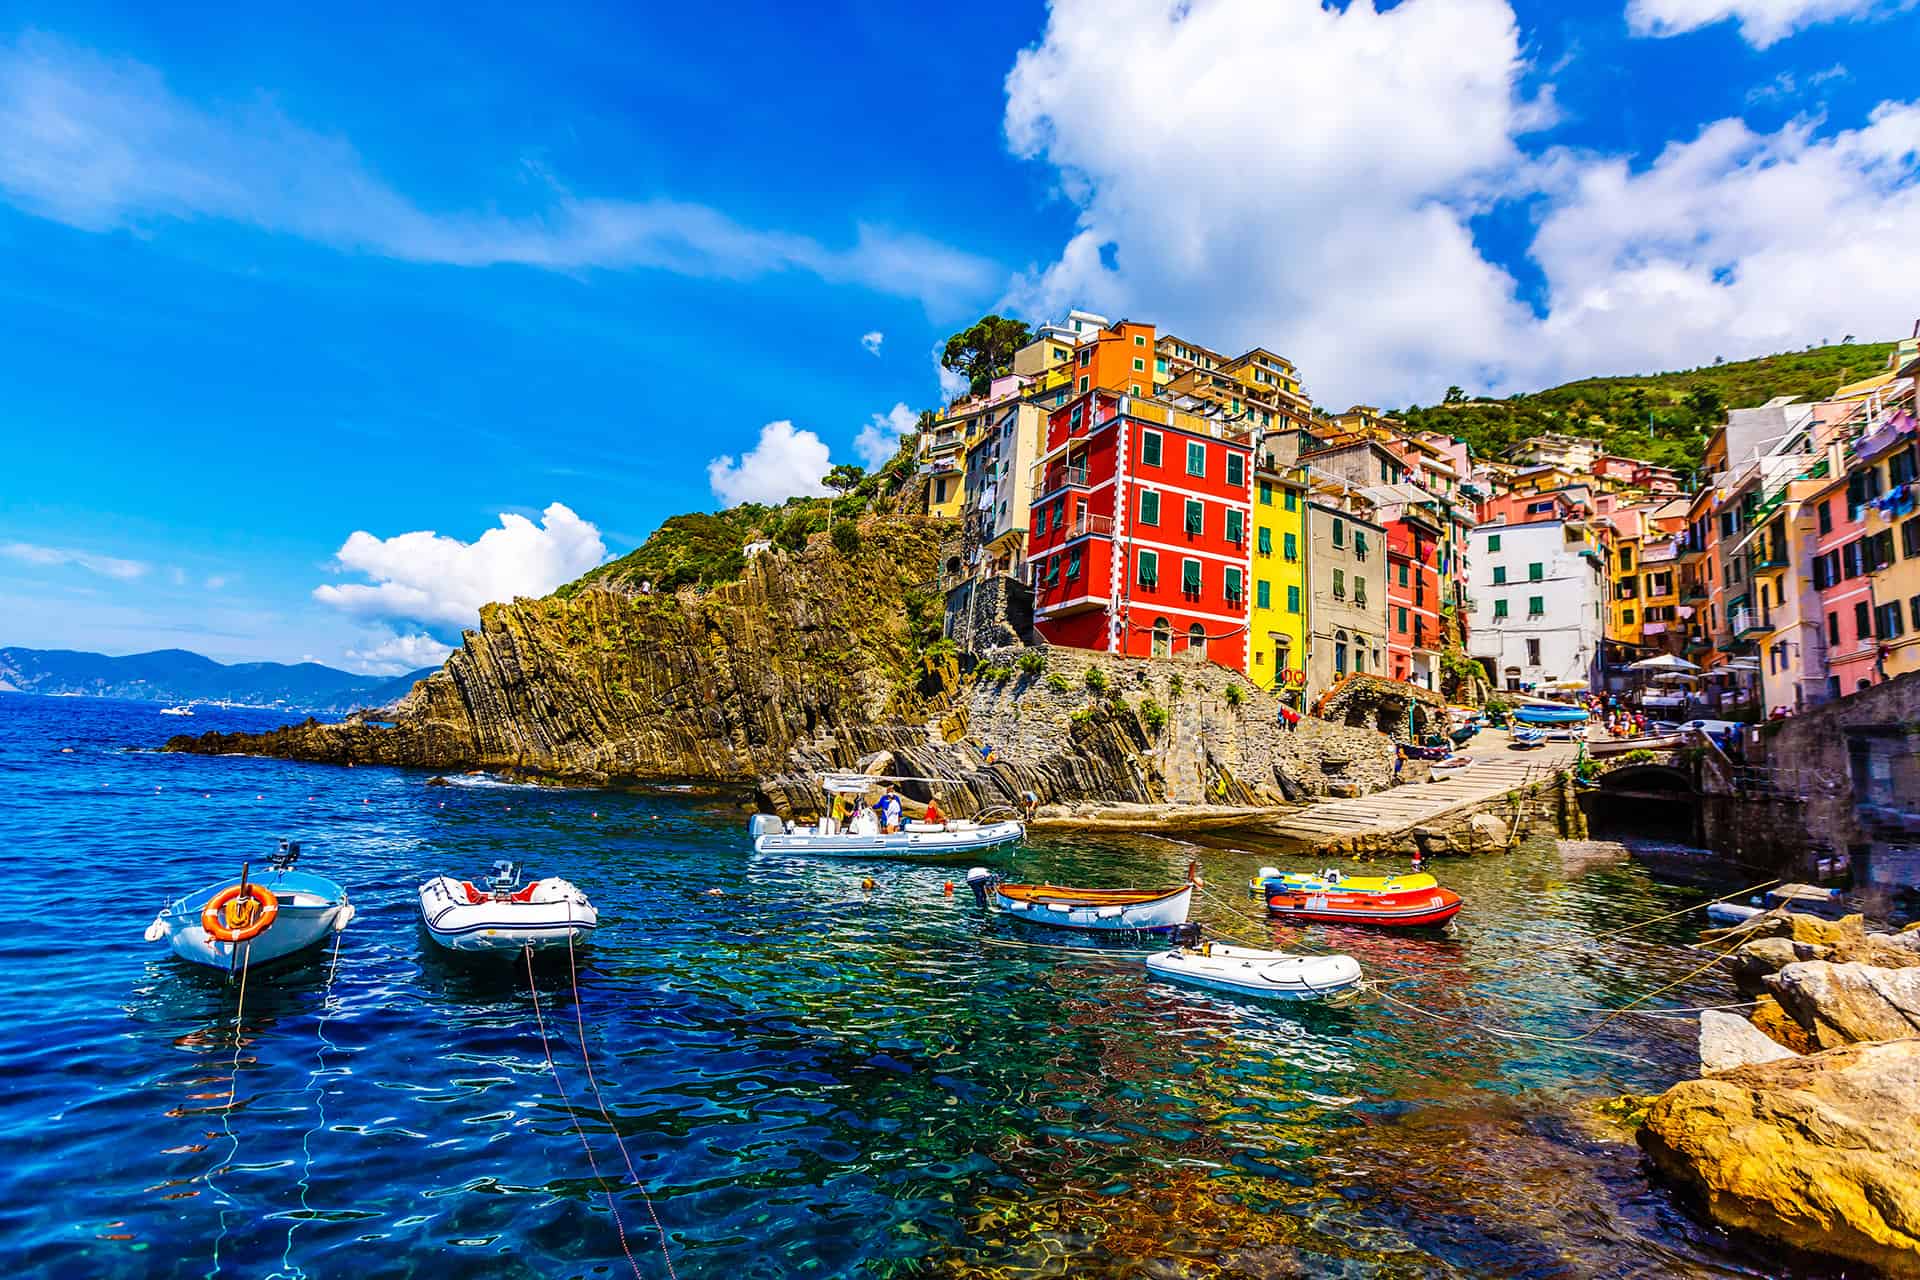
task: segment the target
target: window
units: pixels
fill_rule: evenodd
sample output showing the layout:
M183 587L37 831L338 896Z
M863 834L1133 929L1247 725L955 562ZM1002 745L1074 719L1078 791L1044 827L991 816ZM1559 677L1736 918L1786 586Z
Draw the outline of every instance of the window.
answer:
M1536 667L1541 666L1541 640L1529 637L1526 641L1528 665Z
M1366 669L1366 651L1364 638L1356 636L1356 642L1353 651L1354 670L1356 674L1364 673Z
M1335 643L1335 669L1337 674L1345 675L1347 668L1347 662L1348 646L1342 638Z
M1898 638L1904 633L1902 610L1898 602L1878 606L1876 610L1876 627L1878 637L1883 640Z
M1904 521L1901 528L1902 555L1906 558L1920 557L1920 515Z
M1544 577L1544 566L1542 562L1532 562L1529 564L1528 577L1528 581L1542 581Z
M1160 467L1162 459L1162 438L1161 433L1150 431L1143 432L1141 448L1141 466Z
M1244 542L1244 513L1234 508L1229 508L1226 512L1226 537L1229 542L1238 545Z
M1189 441L1186 448L1186 471L1189 476L1204 477L1206 473L1206 450L1203 442Z
M1498 552L1501 548L1501 534L1490 534L1488 538L1487 549L1490 552Z
M1543 616L1545 612L1544 605L1544 596L1529 596L1528 612L1529 618Z
M1870 607L1867 602L1860 602L1855 604L1855 629L1857 639L1863 644L1872 638Z
M1266 505L1272 505L1272 487L1271 482L1263 479L1258 482L1258 495L1260 503Z
M1270 582L1266 580L1256 580L1255 601L1256 607L1268 610L1271 606L1271 597Z
M1080 350L1078 354L1078 362L1080 368L1089 368L1093 353L1093 347L1089 346Z
M1288 532L1283 535L1283 558L1289 562L1298 561L1297 537L1293 532Z
M1495 599L1494 604L1493 618L1499 619L1508 617L1508 601L1505 599Z
M1496 585L1502 585L1506 583L1506 570L1504 566L1495 566L1492 571L1493 575L1492 581Z
M1631 547L1623 546L1618 550L1619 562L1619 569L1624 570L1630 570L1633 566L1633 552Z
M1622 621L1623 625L1632 625L1635 620L1635 614L1633 609L1622 609Z
M1295 511L1297 508L1297 494L1293 491L1289 490L1283 494L1283 501L1284 509L1288 511Z
M1909 599L1909 607L1912 629L1920 632L1920 595L1915 595Z
M1079 378L1078 385L1078 390L1082 393L1089 391L1090 381L1089 376L1083 375Z
M1224 594L1229 603L1237 604L1243 599L1243 575L1240 569L1227 566L1224 570Z
M1356 576L1354 580L1354 597L1356 604L1365 605L1366 601L1366 583L1364 578Z
M1398 567L1398 584L1406 587L1409 583L1409 566L1407 562L1401 562Z
M1157 588L1157 552L1143 550L1138 552L1137 571L1138 585L1147 591Z
M1143 347L1147 344L1144 335L1135 334L1133 339L1136 346Z
M1171 625L1168 619L1162 617L1156 619L1152 629L1152 654L1156 657L1168 657L1171 652Z
M1898 488L1912 481L1916 475L1913 449L1911 445L1890 458L1888 465L1888 480L1889 488Z
M1365 531L1356 530L1354 534L1354 551L1356 559L1364 560L1367 556L1368 549Z
M1406 633L1409 629L1408 622L1408 609L1404 606L1399 606L1397 610L1397 630L1402 633Z
M1889 528L1875 535L1870 539L1873 555L1872 569L1877 570L1895 563L1893 530Z
M1337 517L1332 521L1332 544L1336 547L1345 547L1345 524L1343 520Z
M1047 582L1049 586L1058 584L1061 564L1060 557L1056 555L1049 558L1047 572Z
M1081 562L1081 550L1077 547L1070 550L1067 561L1066 577L1070 580L1078 578L1080 574Z
M1185 501L1185 532L1190 536L1199 536L1204 530L1204 504L1199 500L1190 498Z
M1301 603L1300 588L1296 585L1288 585L1287 590L1287 612L1295 614L1301 613Z
M1182 564L1182 591L1190 597L1198 597L1202 589L1202 565L1198 559L1183 559Z
M1135 357L1132 362L1133 371L1138 372L1145 372L1145 363L1143 358Z
M1142 390L1140 384L1131 384L1130 389L1130 394L1135 397L1141 396Z
M1841 547L1841 576L1843 580L1860 576L1864 572L1862 539L1858 539Z
M1820 534L1824 535L1832 532L1831 500L1824 500L1817 505L1818 530Z
M1160 495L1155 491L1142 489L1139 495L1138 522L1144 526L1158 526L1160 519Z
M1345 576L1343 570L1335 569L1332 573L1332 595L1337 599L1345 599Z
M1262 526L1257 528L1256 533L1257 552L1261 555L1270 555L1272 551L1271 538L1271 531L1269 527Z
M1226 460L1226 478L1229 485L1237 488L1245 485L1245 458L1237 453L1229 453Z
M1052 523L1052 528L1059 529L1065 524L1065 511L1066 499L1063 497L1056 500L1053 506Z

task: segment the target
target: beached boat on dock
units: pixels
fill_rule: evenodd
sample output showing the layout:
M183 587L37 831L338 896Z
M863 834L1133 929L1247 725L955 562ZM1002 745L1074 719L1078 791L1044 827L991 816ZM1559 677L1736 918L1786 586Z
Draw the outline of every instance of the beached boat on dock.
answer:
M1189 948L1178 948L1145 958L1149 974L1232 994L1267 999L1295 1001L1322 999L1352 989L1360 983L1363 973L1357 960L1347 955L1312 956L1220 944L1208 942Z
M422 920L434 942L451 950L466 952L511 951L566 946L586 941L598 924L597 911L585 893L566 880L551 876L521 885L521 868L505 860L494 863L494 873L480 889L470 881L439 876L419 886L418 897Z
M266 871L256 872L244 865L240 874L166 903L144 933L147 942L167 941L176 955L191 962L230 973L242 966L257 966L292 956L318 945L347 926L356 914L342 887L328 878L297 870L300 845L282 840Z

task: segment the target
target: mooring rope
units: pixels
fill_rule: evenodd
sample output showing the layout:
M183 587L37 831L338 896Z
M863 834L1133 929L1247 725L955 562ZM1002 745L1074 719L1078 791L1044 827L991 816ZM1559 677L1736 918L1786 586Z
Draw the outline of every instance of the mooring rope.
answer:
M218 1186L217 1177L223 1168L230 1168L237 1155L238 1137L232 1130L230 1120L232 1110L237 1103L239 1062L242 1053L244 1006L250 962L251 944L250 939L242 944L239 987L234 1020L234 1052L230 1067L229 1094L222 1112L223 1131L230 1142L225 1165L216 1165L207 1175L208 1186L223 1197L227 1194ZM227 1207L224 1203L219 1212L220 1228L213 1245L211 1276L220 1271L220 1249L227 1232Z
M338 966L339 953L344 929L335 929L335 940L322 993L322 1013L315 1031L321 1046L316 1049L316 1080L320 1082L313 1095L318 1119L303 1135L303 1154L302 1175L299 1181L301 1215L288 1225L280 1271L269 1276L267 1280L276 1280L283 1275L292 1280L299 1280L307 1274L292 1263L291 1250L296 1229L302 1222L311 1220L314 1214L310 1201L312 1157L310 1139L326 1122L324 1099L327 1050L334 1047L326 1037L326 1025L336 1006L331 991Z
M637 1280L644 1280L631 1251L613 1192L600 1172L589 1141L573 1110L544 1028L533 965L533 948L529 945L524 950L534 1011L546 1061L575 1132L580 1139L591 1169L607 1199L621 1247Z
M568 955L577 1030L583 1064L602 1117L615 1138L633 1183L640 1192L659 1238L663 1262L672 1280L677 1280L677 1274L670 1254L668 1237L661 1223L650 1195L644 1183L639 1178L621 1135L606 1106L591 1065L582 1015L572 932L568 932Z

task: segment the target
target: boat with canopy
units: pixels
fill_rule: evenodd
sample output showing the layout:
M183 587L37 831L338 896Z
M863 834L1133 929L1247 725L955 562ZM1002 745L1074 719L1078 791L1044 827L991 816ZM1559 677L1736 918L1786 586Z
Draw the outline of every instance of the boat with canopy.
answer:
M823 815L814 826L804 826L772 814L755 814L749 821L749 835L756 853L799 853L830 857L874 857L937 860L1018 843L1025 835L1025 824L1009 812L1005 818L986 820L987 812L972 820L906 821L898 831L883 831L870 808L843 824ZM897 782L939 783L939 779L894 775L822 774L822 788L830 795L853 800L866 797L875 788Z

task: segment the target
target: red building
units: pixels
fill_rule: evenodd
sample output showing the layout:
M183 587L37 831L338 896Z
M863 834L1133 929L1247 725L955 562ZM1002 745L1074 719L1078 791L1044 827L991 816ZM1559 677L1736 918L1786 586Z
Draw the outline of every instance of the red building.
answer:
M1196 646L1221 665L1245 670L1249 616L1248 561L1251 536L1251 447L1246 439L1222 435L1223 425L1152 400L1094 389L1053 410L1034 488L1028 556L1033 576L1036 630L1051 643L1135 655L1165 655Z
M1438 690L1439 684L1438 660L1444 643L1439 610L1442 603L1440 561L1441 530L1436 518L1422 507L1404 504L1391 519L1382 513L1387 549L1387 646L1391 678Z

